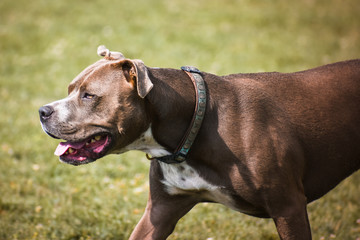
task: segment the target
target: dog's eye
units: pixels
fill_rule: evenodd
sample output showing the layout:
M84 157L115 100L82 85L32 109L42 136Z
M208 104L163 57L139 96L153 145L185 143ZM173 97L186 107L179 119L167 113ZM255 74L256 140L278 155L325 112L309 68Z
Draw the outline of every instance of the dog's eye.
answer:
M96 96L95 95L87 93L84 93L83 98L86 99L92 99Z

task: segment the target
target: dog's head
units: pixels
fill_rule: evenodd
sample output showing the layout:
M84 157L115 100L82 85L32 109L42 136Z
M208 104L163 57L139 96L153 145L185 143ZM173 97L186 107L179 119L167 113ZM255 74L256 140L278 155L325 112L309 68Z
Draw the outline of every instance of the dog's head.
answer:
M152 83L148 76L147 69L142 61L125 59L121 53L111 52L102 46L98 50L98 54L104 57L80 73L69 85L67 97L44 106L39 109L40 119L43 130L52 137L65 140L67 142L61 142L55 152L61 161L75 165L86 164L111 153L116 153L136 139L149 127L149 119L145 107L144 99L153 87Z

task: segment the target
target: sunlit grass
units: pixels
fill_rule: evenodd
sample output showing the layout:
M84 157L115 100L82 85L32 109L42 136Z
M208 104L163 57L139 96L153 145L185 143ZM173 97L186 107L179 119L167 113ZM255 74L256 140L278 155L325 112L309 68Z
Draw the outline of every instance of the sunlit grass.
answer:
M85 67L98 59L95 48L102 43L114 50L122 51L128 58L140 58L149 66L178 68L183 65L194 65L204 71L220 74L239 72L278 71L296 71L332 62L360 57L360 4L355 0L344 1L330 0L315 1L311 0L292 2L281 0L272 1L244 0L154 1L140 0L124 1L98 0L94 1L4 0L0 2L0 160L0 239L127 239L143 212L148 195L148 172L149 164L143 154L135 152L119 156L109 156L90 165L75 167L59 163L53 153L58 141L51 139L42 132L36 110L44 104L66 96L67 84ZM245 216L216 204L200 204L181 220L170 239L278 239L273 221ZM358 172L325 197L309 206L309 212L314 239L355 239L360 237L360 176Z

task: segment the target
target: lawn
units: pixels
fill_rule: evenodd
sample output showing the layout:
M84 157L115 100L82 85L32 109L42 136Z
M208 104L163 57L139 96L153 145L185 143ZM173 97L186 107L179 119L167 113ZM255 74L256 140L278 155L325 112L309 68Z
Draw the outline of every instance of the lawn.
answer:
M104 44L113 50L121 51L126 57L142 59L148 66L178 68L183 65L194 65L204 71L220 74L243 72L278 71L285 72L297 71L337 61L360 57L360 5L358 0L310 0L298 1L276 0L200 0L194 1L172 0L144 0L122 1L98 0L89 1L19 0L1 0L0 5L0 205L0 239L62 239L66 240L115 239L127 239L143 212L148 194L148 178L149 162L142 153L134 152L116 156L108 156L92 164L76 167L60 163L53 153L59 141L51 139L43 133L39 123L37 110L40 106L66 96L68 83L84 68L98 59L96 49L98 45ZM200 204L180 221L170 239L220 240L247 239L278 239L273 222L240 214L217 204ZM314 239L360 239L360 172L356 172L323 198L309 205L309 213Z

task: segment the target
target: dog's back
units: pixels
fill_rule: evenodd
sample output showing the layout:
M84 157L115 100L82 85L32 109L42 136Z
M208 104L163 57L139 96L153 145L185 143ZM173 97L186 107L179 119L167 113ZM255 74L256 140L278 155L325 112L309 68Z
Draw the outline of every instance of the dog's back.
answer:
M305 168L303 182L307 198L309 202L321 197L348 176L360 168L360 60L349 60L351 61L340 62L296 73L271 73L237 74L223 77L228 80L233 80L239 83L246 78L247 85L252 82L271 100L275 102L277 107L288 121L289 125L301 146L305 161Z

